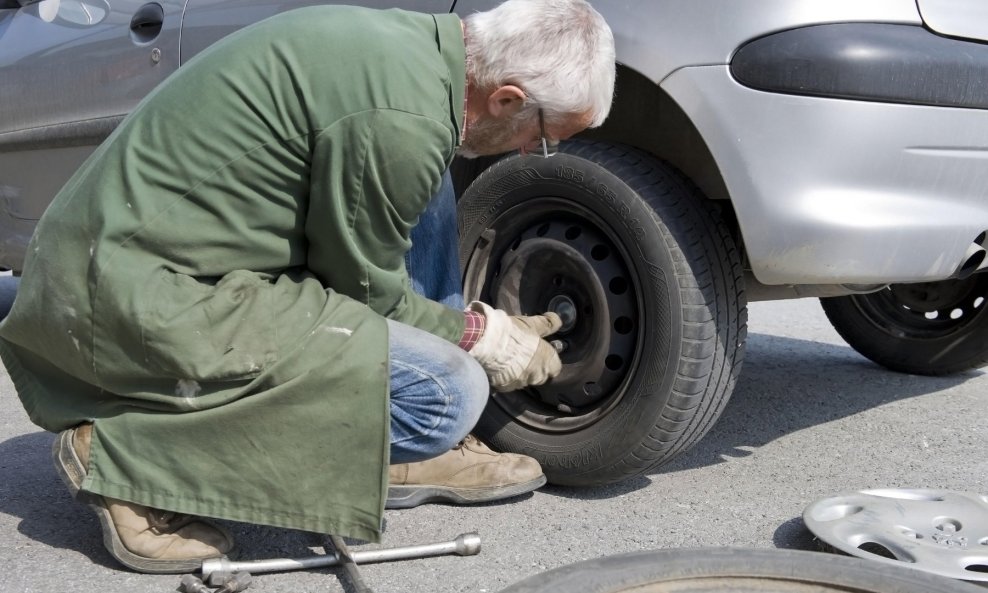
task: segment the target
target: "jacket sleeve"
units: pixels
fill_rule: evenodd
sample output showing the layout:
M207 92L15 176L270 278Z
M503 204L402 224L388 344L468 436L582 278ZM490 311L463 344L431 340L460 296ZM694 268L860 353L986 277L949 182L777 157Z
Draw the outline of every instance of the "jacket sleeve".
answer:
M345 118L319 133L314 140L309 197L305 228L308 245L307 261L309 269L321 279L326 287L362 302L381 315L412 325L455 343L461 338L464 325L463 313L422 297L412 290L405 266L404 255L410 247L409 233L438 189L453 147L450 130L440 122L423 116L394 110L371 110Z

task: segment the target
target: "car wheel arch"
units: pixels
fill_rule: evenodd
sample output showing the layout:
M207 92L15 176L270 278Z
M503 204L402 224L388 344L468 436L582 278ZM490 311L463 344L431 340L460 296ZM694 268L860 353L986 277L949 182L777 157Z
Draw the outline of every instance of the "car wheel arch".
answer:
M679 104L656 83L634 69L619 63L613 105L609 116L602 126L578 134L575 138L624 144L646 152L672 165L692 181L708 199L719 200L722 214L731 229L735 239L743 247L743 241L724 178L704 138ZM451 169L458 197L485 170L501 157L483 157L475 160L456 159Z

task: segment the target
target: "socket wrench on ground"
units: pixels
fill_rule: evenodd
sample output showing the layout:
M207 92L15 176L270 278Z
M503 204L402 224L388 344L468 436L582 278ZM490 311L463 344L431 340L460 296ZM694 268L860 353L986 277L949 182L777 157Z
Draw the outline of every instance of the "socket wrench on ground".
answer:
M463 556L474 555L480 552L481 545L479 534L471 532L459 535L453 541L374 550L351 552L352 561L356 564L364 564L422 558L453 554ZM339 555L327 555L303 558L289 559L275 559L252 561L240 561L236 562L223 558L203 560L201 573L206 579L214 572L234 573L240 571L244 571L254 574L260 573L290 571L321 567L338 566L344 564Z
M239 593L245 590L250 586L251 580L251 575L242 571L235 574L223 573L214 573L209 580L211 581L209 587L200 579L191 574L187 574L183 576L177 589L181 593ZM211 587L220 587L214 590Z

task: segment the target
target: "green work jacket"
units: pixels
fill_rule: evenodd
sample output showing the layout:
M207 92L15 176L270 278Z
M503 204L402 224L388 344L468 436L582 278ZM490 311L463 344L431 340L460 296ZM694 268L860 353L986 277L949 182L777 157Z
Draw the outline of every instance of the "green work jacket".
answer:
M404 264L411 229L435 192L460 140L465 94L465 50L458 17L344 7L311 7L288 12L234 33L189 61L138 105L55 197L32 238L15 306L0 328L0 352L30 419L45 429L58 432L87 420L96 422L85 491L172 511L378 540L386 490L389 449L389 361L386 317L410 324L456 343L463 331L463 313L418 296L411 290Z

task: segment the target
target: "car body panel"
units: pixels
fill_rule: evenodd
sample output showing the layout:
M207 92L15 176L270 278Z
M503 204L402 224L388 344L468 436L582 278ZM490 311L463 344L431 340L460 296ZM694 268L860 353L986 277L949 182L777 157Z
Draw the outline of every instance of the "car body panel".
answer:
M0 265L16 269L23 260L25 247L36 222L61 185L134 105L179 66L179 42L183 0L157 0L163 15L160 30L152 36L135 34L131 27L134 16L147 2L130 0L90 0L44 0L24 7L0 11L0 104L3 110L0 120Z
M612 28L619 62L658 82L679 68L699 65L726 64L739 46L750 40L776 31L813 24L862 21L922 24L914 0L803 0L648 0L602 0L593 3ZM458 0L454 12L463 15L497 6L498 0Z
M983 0L916 0L924 22L929 28L941 34L956 37L983 40L988 40L988 3Z
M988 131L988 115L985 111L906 106L827 98L796 97L744 88L733 80L726 65L746 42L777 32L815 25L854 22L923 25L915 0L796 2L788 0L694 0L688 3L660 0L653 2L599 2L595 4L614 30L619 62L659 84L697 128L718 167L734 208L751 270L763 284L869 284L938 280L954 275L973 240L988 227L988 156L983 139ZM455 11L462 14L495 6L496 0L458 0Z
M157 0L164 11L161 31L151 39L144 39L132 34L131 23L135 13L147 2L131 0L114 1L112 6L104 0L68 0L57 2L44 0L0 17L9 21L0 37L0 102L5 110L0 122L0 134L29 130L127 113L144 96L179 66L179 40L184 0ZM89 22L81 22L71 7L85 6L91 9L99 3L106 7Z
M732 79L726 66L707 66L681 69L663 83L663 88L682 106L704 136L728 186L752 269L759 281L770 284L882 283L936 280L952 276L971 242L988 226L988 111L903 105L774 94L748 89Z
M182 42L182 59L183 63L222 37L250 24L284 11L305 6L327 4L358 4L374 8L399 8L421 12L434 13L450 12L454 0L380 0L357 2L353 1L295 0L188 0L184 22Z
M152 38L143 38L132 31L133 16L150 3L143 0L42 0L19 9L0 9L0 93L0 235L0 268L20 269L33 227L60 187L139 101L186 60L227 33L277 13L305 5L330 3L311 0L282 1L258 0L156 0L163 13L162 29ZM449 12L453 0L395 0L363 3L370 6L397 7L428 12ZM215 25L225 18L224 26Z

